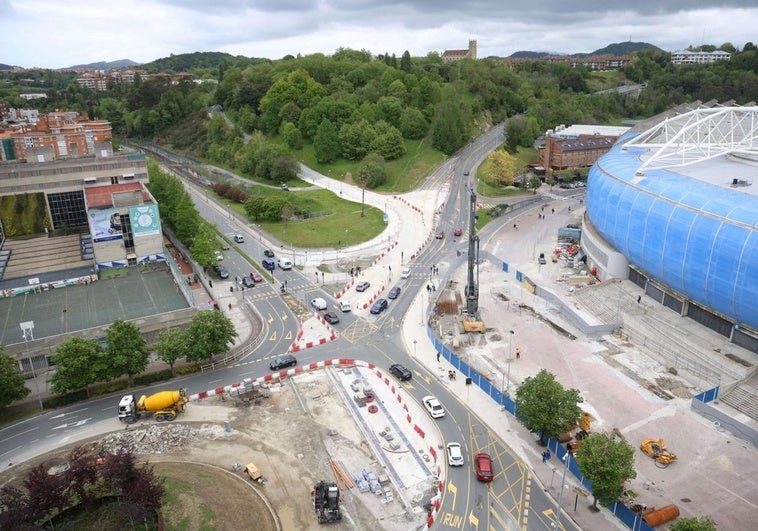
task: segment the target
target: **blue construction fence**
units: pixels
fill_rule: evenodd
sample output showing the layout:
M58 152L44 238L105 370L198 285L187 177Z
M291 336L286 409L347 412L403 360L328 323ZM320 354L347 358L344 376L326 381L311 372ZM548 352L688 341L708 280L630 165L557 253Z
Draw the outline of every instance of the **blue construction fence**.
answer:
M466 378L471 378L471 385L476 385L494 401L518 419L515 409L515 403L502 389L475 370L444 345L437 337L431 327L427 327L427 334L437 352L454 367L456 371ZM568 471L584 486L588 493L592 493L592 483L581 474L577 462L564 446L556 439L548 439L547 447L555 458L568 467ZM628 527L635 531L655 531L638 515L621 502L616 502L607 507L613 514Z
M719 394L720 387L718 386L700 393L694 396L693 399L704 403L708 403L713 401L717 399Z

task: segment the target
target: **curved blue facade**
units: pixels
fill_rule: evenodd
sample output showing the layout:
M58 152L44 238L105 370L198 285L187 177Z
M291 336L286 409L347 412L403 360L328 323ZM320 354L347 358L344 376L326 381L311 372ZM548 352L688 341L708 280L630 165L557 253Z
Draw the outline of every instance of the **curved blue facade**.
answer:
M641 164L639 147L621 150L628 134L592 167L589 174L586 200L587 214L593 226L602 237L648 275L706 307L724 315L734 321L758 330L758 199L754 196L703 182L665 170L646 170L643 177L634 175ZM732 179L724 174L724 183Z

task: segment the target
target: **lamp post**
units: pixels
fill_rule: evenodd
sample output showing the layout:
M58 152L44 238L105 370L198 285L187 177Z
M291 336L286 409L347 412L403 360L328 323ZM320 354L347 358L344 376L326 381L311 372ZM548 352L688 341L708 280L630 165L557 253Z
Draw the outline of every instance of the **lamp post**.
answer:
M555 524L555 529L560 529L561 523L561 513L562 509L561 507L566 473L566 471L569 466L570 458L571 454L567 451L562 459L564 463L564 468L562 476L561 484L561 488L559 494L558 504L557 511L557 518Z
M39 383L37 379L36 371L34 365L34 361L29 354L28 340L34 340L33 336L34 322L32 321L27 321L25 322L21 322L20 325L22 332L22 336L25 343L25 347L26 355L29 360L35 385L36 392L39 404L41 409L44 409L39 388Z
M515 332L512 330L510 330L509 343L509 348L507 364L507 385L505 389L505 393L507 394L509 390L510 386L510 368L512 360L511 355L512 339Z

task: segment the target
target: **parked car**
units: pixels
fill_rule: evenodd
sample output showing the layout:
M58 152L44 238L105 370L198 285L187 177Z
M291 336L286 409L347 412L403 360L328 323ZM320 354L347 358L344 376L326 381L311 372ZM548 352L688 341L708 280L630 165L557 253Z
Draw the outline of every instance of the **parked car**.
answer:
M486 482L491 482L494 476L493 472L491 456L486 453L478 453L474 456L476 476L479 481Z
M351 304L345 301L339 301L338 304L340 311L345 312L350 312L351 310Z
M406 279L410 277L411 273L411 269L409 268L404 268L401 274L401 278L404 279Z
M283 270L291 270L293 266L293 263L290 259L286 258L280 258L279 257L278 262L279 267Z
M376 300L376 301L372 306L369 313L377 315L383 312L388 307L388 303L387 299L381 298Z
M230 274L228 270L222 265L216 265L212 268L221 279L225 279L229 278Z
M431 395L423 397L422 401L425 407L429 413L433 418L440 418L445 416L445 411L441 404L437 398Z
M456 442L452 442L447 444L446 449L447 447L448 464L451 466L464 466L464 460L460 444Z
M262 276L262 275L256 271L254 271L250 273L250 278L256 283L262 282L264 280Z
M444 239L444 231L442 230L438 230L436 233L436 239Z
M274 252L273 251L269 249L265 249L263 252L264 256L270 258L274 258L275 256Z
M250 288L255 287L255 284L254 280L249 277L242 277L242 283L245 288Z
M274 371L283 369L284 368L292 367L296 365L297 361L295 357L291 355L287 355L277 358L270 363L270 370Z
M454 236L459 237L461 236L463 232L462 228L458 227L456 227L454 231Z
M389 367L389 372L399 380L403 381L412 380L412 374L409 369L404 366L400 364L394 364Z
M289 191L288 185L285 183L281 183L280 185L280 189L283 191Z
M264 258L261 263L266 270L270 271L274 271L276 266L276 264L273 259L269 258Z
M215 252L214 250L214 254L218 262L219 261L223 261L224 257L221 251L216 250Z
M544 253L540 253L539 255L538 262L541 265L545 265L546 263L546 261Z
M390 290L388 294L388 298L393 300L397 298L401 292L401 288L397 286L395 286Z
M325 300L325 299L318 297L319 298L314 298L311 300L311 304L313 308L320 311L320 310L324 310L327 308L327 304Z
M362 292L366 291L370 286L370 283L367 281L360 281L356 286L356 291L358 292Z
M336 324L340 322L340 320L337 314L333 312L326 312L323 317L330 324Z

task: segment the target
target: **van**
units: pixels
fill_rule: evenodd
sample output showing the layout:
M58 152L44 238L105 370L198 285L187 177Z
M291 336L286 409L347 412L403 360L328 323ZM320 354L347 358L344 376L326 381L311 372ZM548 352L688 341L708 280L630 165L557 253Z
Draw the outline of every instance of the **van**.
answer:
M244 243L244 239L243 235L239 234L235 234L233 238L235 243Z
M293 262L290 259L286 258L279 258L278 263L279 267L283 270L291 270L293 266Z
M311 304L314 309L319 310L324 310L327 308L327 304L325 300L325 299L318 297L311 300Z
M269 258L265 258L262 260L262 264L265 269L269 271L274 271L276 267L276 264L273 259Z

